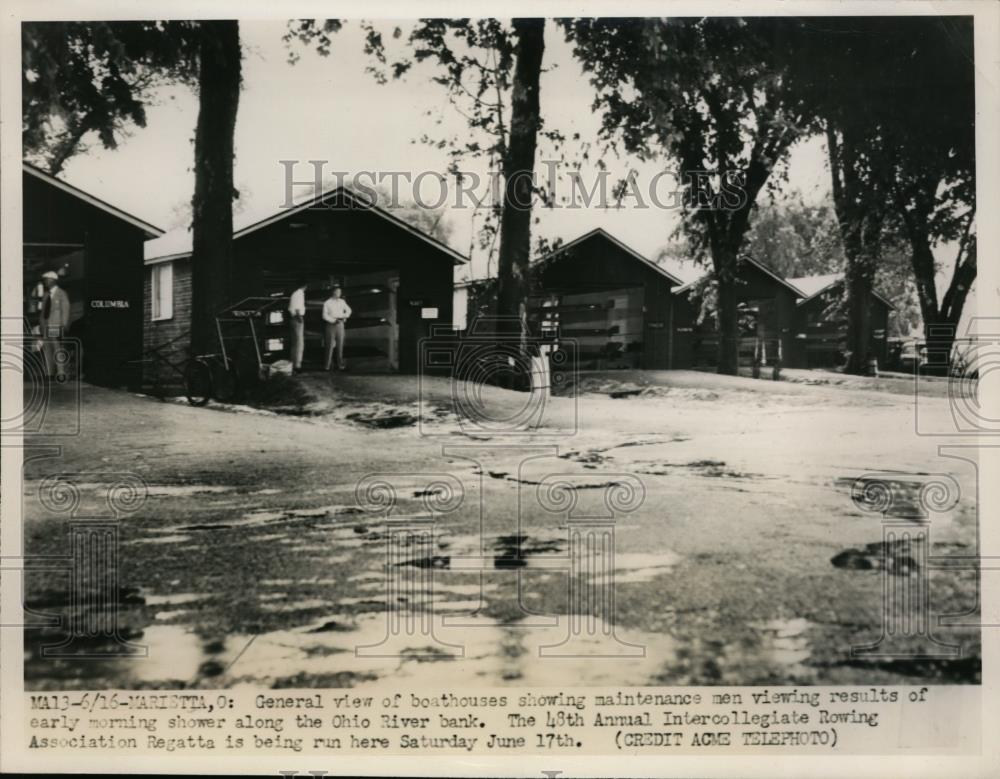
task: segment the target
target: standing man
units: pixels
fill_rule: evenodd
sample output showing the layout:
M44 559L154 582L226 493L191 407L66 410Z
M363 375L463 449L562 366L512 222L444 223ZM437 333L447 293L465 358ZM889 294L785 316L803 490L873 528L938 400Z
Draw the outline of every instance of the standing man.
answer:
M59 382L65 380L65 363L56 359L57 345L69 324L70 316L70 302L67 293L58 286L59 277L55 271L46 271L42 276L42 281L45 291L41 304L40 325L40 332L47 375L50 379L54 376Z
M342 291L339 283L334 282L330 296L324 303L322 316L325 323L325 368L328 372L331 368L334 348L336 345L337 365L340 370L346 370L346 365L343 358L345 323L352 313L350 308L346 301L341 298Z
M290 353L294 373L301 373L304 350L304 319L306 311L305 292L307 285L307 281L300 277L290 297L288 307L290 326Z

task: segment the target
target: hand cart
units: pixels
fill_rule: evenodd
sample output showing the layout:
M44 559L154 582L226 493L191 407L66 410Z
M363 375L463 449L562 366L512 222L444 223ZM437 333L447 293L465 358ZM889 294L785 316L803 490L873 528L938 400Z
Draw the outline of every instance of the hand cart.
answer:
M199 354L187 359L178 354L190 340L190 330L145 352L138 358L126 363L153 369L149 393L162 399L167 398L165 383L159 379L165 373L174 375L182 380L185 396L192 405L203 406L213 399L223 403L239 401L248 381L267 377L273 363L285 355L287 296L266 297L248 297L222 311L216 318L216 329L220 349L218 353Z

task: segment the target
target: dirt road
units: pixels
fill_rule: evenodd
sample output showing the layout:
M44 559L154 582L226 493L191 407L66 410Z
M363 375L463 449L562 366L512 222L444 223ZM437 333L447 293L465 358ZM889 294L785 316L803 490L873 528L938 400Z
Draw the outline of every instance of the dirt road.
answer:
M60 456L42 456L25 464L25 541L28 554L68 554L68 518L39 503L52 475L67 472L80 490L79 516L106 516L105 493L115 474L137 474L148 486L148 500L120 522L118 613L121 636L148 649L148 657L85 660L42 657L41 647L65 639L65 627L26 630L26 683L35 689L77 687L362 686L387 677L414 684L737 684L967 682L979 679L979 641L976 621L976 576L963 558L976 554L975 463L938 454L939 439L914 434L914 398L903 394L675 373L673 378L618 393L600 377L548 402L536 435L508 435L499 421L522 413L526 396L489 387L473 399L487 410L483 425L456 418L448 383L399 377L307 376L303 386L311 399L292 416L249 409L198 408L91 387L82 389L80 435L39 441L64 446ZM926 635L910 629L883 643L883 582L900 590L928 583L932 615L969 613ZM67 613L68 590L57 574L29 574L26 602L38 612ZM587 538L613 540L614 558L580 556L566 519L604 523ZM877 474L895 498L884 513L852 501L852 488L862 474ZM940 427L951 423L947 398L920 398L923 420ZM921 521L919 495L936 481L945 485L942 510ZM389 520L369 503L385 493L356 487L384 480L393 486L396 501ZM388 617L422 625L429 614L434 633L395 636ZM72 419L76 410L68 395L55 398L49 423ZM887 555L881 545L888 524L898 526ZM584 627L578 641L565 643L573 619ZM79 650L99 653L110 643L97 638ZM601 597L613 588L613 613Z

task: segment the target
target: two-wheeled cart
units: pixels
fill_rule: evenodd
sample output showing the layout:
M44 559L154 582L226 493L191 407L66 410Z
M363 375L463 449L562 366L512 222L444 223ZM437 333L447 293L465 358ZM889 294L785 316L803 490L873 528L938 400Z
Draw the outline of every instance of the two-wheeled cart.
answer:
M190 330L143 353L140 358L127 362L143 366L143 373L150 376L149 393L162 399L168 395L163 377L173 375L182 380L185 396L192 405L203 406L211 400L234 403L240 399L248 384L267 376L274 362L283 357L286 351L286 320L287 296L248 297L226 308L216 316L216 329L219 346L219 352L199 354L185 358L180 354L190 340Z

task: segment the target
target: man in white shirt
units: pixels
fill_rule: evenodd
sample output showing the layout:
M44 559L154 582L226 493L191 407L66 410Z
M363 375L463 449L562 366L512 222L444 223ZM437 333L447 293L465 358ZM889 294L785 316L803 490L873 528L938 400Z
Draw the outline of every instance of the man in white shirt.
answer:
M294 372L301 373L304 348L304 319L306 311L305 292L307 285L306 280L300 278L295 289L291 294L288 305L291 333L290 353Z
M341 286L334 282L330 296L324 303L322 316L325 323L325 368L328 372L331 368L335 346L336 348L337 365L340 370L346 370L346 365L343 358L345 323L352 313L348 304L341 297Z

